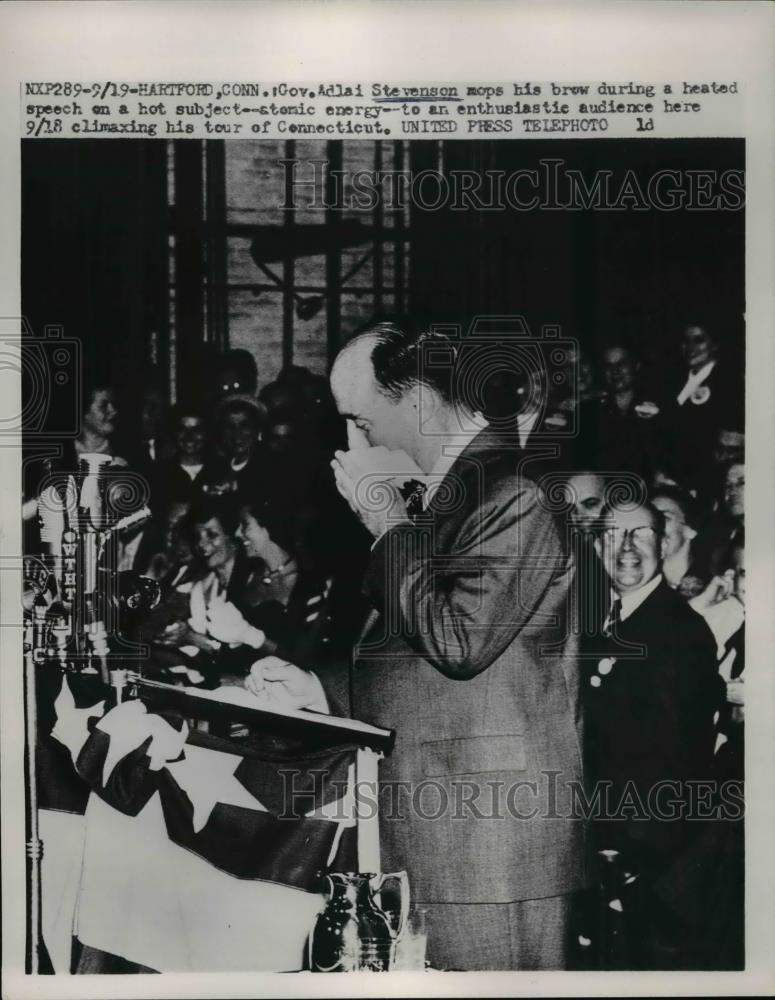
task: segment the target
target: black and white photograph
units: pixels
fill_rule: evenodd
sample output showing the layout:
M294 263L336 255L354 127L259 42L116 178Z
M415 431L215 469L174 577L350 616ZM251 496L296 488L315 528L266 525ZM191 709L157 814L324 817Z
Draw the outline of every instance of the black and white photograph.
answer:
M366 85L296 74L287 84L177 82L148 74L133 86L84 73L66 90L23 74L21 137L18 141L19 312L2 322L19 343L18 615L18 705L12 706L23 803L23 895L13 901L24 936L21 971L39 987L85 975L83 995L137 981L137 996L175 975L294 973L290 987L332 995L349 977L327 980L320 973L417 973L424 993L450 973L751 973L750 883L771 884L771 862L757 853L770 806L749 801L745 772L772 757L745 729L771 718L772 701L749 694L771 666L761 606L773 565L745 488L748 465L771 465L770 411L751 400L757 358L750 318L761 291L749 242L765 211L751 195L751 127L665 136L649 117L738 99L739 83L726 76L671 92L669 73L569 77L513 72L509 83L471 85L451 72L423 85L398 66L390 79ZM638 123L630 135L598 124L618 115ZM746 588L746 564L766 586Z

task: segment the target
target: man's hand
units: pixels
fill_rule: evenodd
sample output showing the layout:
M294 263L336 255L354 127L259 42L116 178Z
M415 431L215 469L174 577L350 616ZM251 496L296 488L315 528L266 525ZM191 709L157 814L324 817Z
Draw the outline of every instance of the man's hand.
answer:
M690 606L700 614L728 599L732 595L734 587L734 571L728 570L725 574L714 576L704 590L689 602Z
M261 648L265 641L265 634L261 630L250 625L236 607L230 602L223 600L217 599L212 602L207 611L208 627L208 633L218 641L232 645L247 645L255 649Z
M410 522L404 501L397 487L404 481L424 475L414 461L402 451L392 451L381 446L372 448L359 446L354 451L336 451L332 466L338 491L374 538L378 538L388 529L402 522Z
M726 682L726 699L729 704L737 706L744 706L744 681L739 678Z
M348 418L346 422L348 449L350 451L364 451L372 448L365 433L356 424L354 420Z
M274 710L300 710L307 709L328 713L328 707L320 680L313 674L277 657L271 656L262 659L253 664L249 675L245 681L245 687L262 702L262 706Z
M155 640L158 644L169 647L176 648L187 645L193 645L201 649L211 649L212 645L204 635L195 631L187 621L177 621L169 624Z

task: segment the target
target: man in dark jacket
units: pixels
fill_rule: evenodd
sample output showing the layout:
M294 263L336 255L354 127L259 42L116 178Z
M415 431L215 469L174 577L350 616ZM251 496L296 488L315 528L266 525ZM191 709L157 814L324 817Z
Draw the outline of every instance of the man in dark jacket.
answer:
M621 871L626 874L625 886L632 887L628 915L634 965L655 968L665 958L653 939L654 928L645 918L643 907L651 885L675 861L699 828L696 783L712 779L715 733L714 716L721 704L721 688L716 665L716 643L707 625L665 581L661 572L665 541L663 515L649 503L636 506L606 507L601 517L601 534L595 544L611 582L611 601L601 629L609 642L608 654L588 664L586 683L586 746L590 786L604 804L596 814L597 849L617 852ZM661 931L670 934L665 913ZM678 929L672 950L679 948Z
M679 344L684 365L659 373L660 387L656 392L661 410L660 419L661 451L673 469L680 470L682 480L688 487L706 491L713 487L714 453L721 430L741 421L744 408L744 366L737 356L722 356L718 338L709 327L691 323L682 332Z

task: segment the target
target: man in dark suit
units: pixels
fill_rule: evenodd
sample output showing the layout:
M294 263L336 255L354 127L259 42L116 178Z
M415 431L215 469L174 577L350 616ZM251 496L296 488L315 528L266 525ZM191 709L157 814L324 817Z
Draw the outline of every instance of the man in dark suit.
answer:
M437 969L560 969L566 965L569 904L572 892L584 884L582 822L571 817L569 784L582 780L576 649L564 626L572 571L552 515L542 506L535 484L517 472L518 459L453 390L454 344L438 334L413 335L384 323L355 338L338 356L330 379L340 413L349 420L350 452L338 452L335 468L339 488L375 539L365 587L374 609L356 649L351 677L351 709L356 718L397 729L395 751L381 763L380 829L383 871L408 870L414 902L429 911L429 959ZM412 521L397 486L395 457L399 453L430 481L424 512ZM439 347L451 360L448 368L425 371L419 357L427 347Z
M683 364L680 369L658 373L662 393L659 431L662 437L661 448L664 458L675 471L680 470L681 479L688 487L706 491L712 488L713 458L720 431L741 420L744 407L744 364L729 351L722 357L718 339L709 326L690 324L683 330L680 340L680 348Z
M657 406L644 398L640 378L640 362L629 346L622 342L612 341L602 349L600 355L600 370L604 393L581 402L578 408L579 433L574 443L574 458L580 467L591 465L608 470L626 470L638 474L647 482L651 480L656 462L656 440L659 433L660 419Z
M708 781L713 775L714 715L720 706L721 689L716 666L716 643L707 625L663 579L662 564L666 541L662 514L648 502L637 506L604 507L596 548L612 584L611 602L602 629L610 641L608 654L591 663L586 682L586 752L591 790L601 792L605 805L596 822L597 846L600 851L617 851L629 898L624 903L630 934L632 965L656 969L680 959L680 929L671 926L668 913L655 920L646 915L651 888L682 852L698 828L691 782Z

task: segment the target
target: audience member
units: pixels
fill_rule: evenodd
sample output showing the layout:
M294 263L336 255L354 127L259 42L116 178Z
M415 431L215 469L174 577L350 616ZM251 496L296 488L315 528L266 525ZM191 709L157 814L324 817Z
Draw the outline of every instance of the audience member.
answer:
M639 381L640 364L631 349L621 342L608 344L601 352L600 369L604 393L602 397L590 399L579 410L580 430L578 444L583 454L576 453L577 461L594 461L597 467L612 471L632 471L648 481L651 477L656 463L657 447L656 443L659 411L657 406L645 398Z
M258 562L260 567L246 590L241 611L229 603L212 604L208 612L208 631L214 638L231 643L242 643L244 635L251 635L250 629L259 628L264 637L264 643L255 648L258 656L277 655L300 666L314 666L328 623L326 601L331 582L304 571L305 562L297 556L300 541L294 515L265 506L243 506L237 536L248 558Z
M663 561L663 574L667 584L688 599L697 595L706 585L709 575L709 553L703 539L698 537L700 519L696 502L691 495L677 486L663 485L653 489L651 500L655 508L662 513L665 527L665 545Z
M238 525L238 513L231 497L205 497L192 506L187 517L187 525L196 562L194 576L188 596L188 615L186 619L168 623L164 631L156 636L156 642L161 646L178 650L189 656L205 653L204 659L199 656L197 669L205 675L217 676L225 666L216 662L216 654L221 651L220 644L208 634L208 610L214 603L227 601L239 608L244 607L251 578L255 571L235 536Z
M277 409L294 412L304 425L306 436L330 456L334 450L343 446L346 440L344 424L337 412L327 379L323 376L313 374L307 368L291 365L283 369L276 380L261 391L260 397L270 411Z
M715 467L723 467L733 461L742 462L745 454L745 436L737 421L729 420L725 423L735 426L722 426L719 430L713 455L713 459Z
M571 508L571 514L575 523L586 529L592 528L597 522L605 501L605 482L604 477L601 473L593 472L577 472L568 477L567 483Z
M204 417L197 404L180 403L174 407L171 420L173 447L173 454L167 459L158 463L155 479L156 483L157 505L162 515L168 510L171 504L192 502L201 495L204 483L207 435Z
M263 478L259 458L259 436L266 409L254 397L244 394L224 396L216 409L219 454L209 462L201 473L203 489L211 495L234 495L236 504L252 501L256 496Z
M737 460L732 462L727 466L724 481L724 491L723 498L724 508L730 522L733 535L741 531L744 523L745 501L745 467L742 461Z
M575 618L582 638L580 648L587 662L608 651L605 647L601 648L596 641L600 624L600 595L608 592L608 581L594 547L600 515L606 501L606 477L604 473L592 471L571 474L566 481L566 494L569 506L566 522L566 529L576 565L576 579L573 595L576 607Z
M735 423L742 409L743 393L742 371L731 356L720 360L718 339L708 326L689 324L682 332L679 345L683 363L676 371L667 373L662 405L665 424L663 446L672 453L673 463L682 469L684 481L693 488L705 490L709 489L713 455L720 429L728 429L730 422Z
M164 439L166 430L166 423L167 413L166 398L161 386L155 379L151 378L145 384L141 394L140 417L140 449L143 459L150 462L155 462L163 458L167 443Z
M661 902L685 930L681 967L718 970L743 968L745 961L745 832L743 824L744 762L744 619L745 579L743 541L741 535L734 543L727 572L713 580L704 593L691 602L712 628L719 644L719 674L726 687L726 702L717 715L712 795L709 805L718 812L718 818L702 827L690 847L663 876L655 889Z
M189 501L171 501L164 512L162 546L158 552L152 557L147 574L161 583L165 591L185 578L189 578L193 553L191 543L186 533L182 528L191 506Z
M743 737L744 709L745 627L745 552L744 537L742 532L734 541L729 554L729 573L732 579L731 593L727 599L732 606L739 605L743 612L734 616L737 627L733 629L728 628L729 635L723 635L724 644L719 653L720 674L726 685L727 706L718 726L719 732L724 738L717 750L723 752L723 772L741 778L744 772L744 741Z
M251 352L243 349L232 349L223 353L218 360L215 371L214 380L214 392L216 403L225 397L235 395L245 395L255 397L258 386L258 374L256 362Z
M610 638L610 654L599 661L586 686L586 739L590 786L601 790L608 807L595 824L598 851L617 851L623 878L616 904L624 909L631 967L649 969L680 967L682 943L669 914L663 914L650 893L654 883L689 843L697 824L691 821L691 781L711 778L714 743L714 714L720 705L714 638L704 621L664 581L663 562L666 543L663 515L649 503L633 507L604 507L596 547L611 582L612 601L602 629ZM662 816L655 795L663 783L671 783L671 812Z
M83 454L104 454L113 455L113 465L127 465L126 459L114 453L114 436L117 424L118 413L112 388L105 382L93 386L84 393L84 405L80 432L73 442L74 456L65 456L65 464L70 457L71 464L67 466L68 472L77 469L77 458Z
M722 571L730 548L737 538L743 534L745 514L745 466L742 461L735 460L727 464L721 475L722 486L720 500L712 520L711 533L711 568L714 573Z
M116 436L118 413L113 390L108 380L100 376L94 376L83 386L78 435L74 438L66 438L57 442L52 429L52 443L47 457L39 458L34 449L24 457L22 472L23 503L22 508L24 553L39 553L42 545L50 543L51 510L58 509L57 524L63 516L62 507L66 500L65 478L78 472L80 456L90 454L111 455L110 467L113 472L128 465L123 449L117 445Z
M278 410L287 410L294 411L302 408L303 402L299 392L292 384L276 380L264 386L258 394L259 401L266 407L268 413Z

